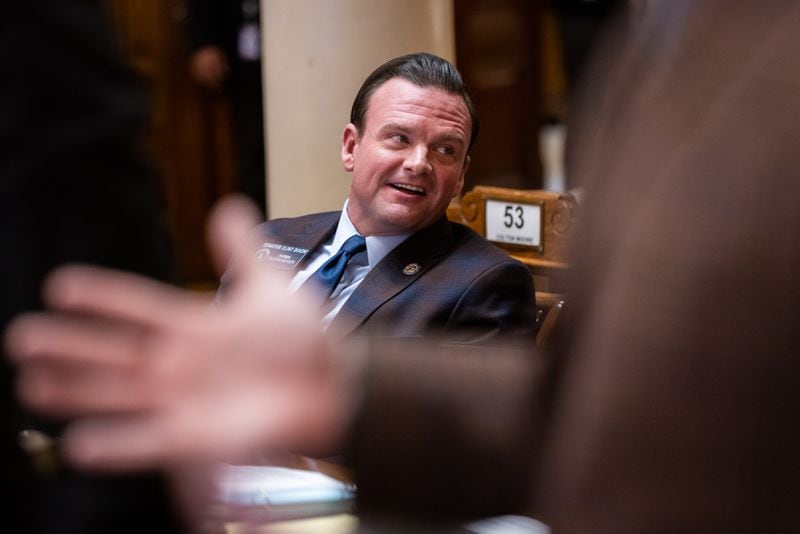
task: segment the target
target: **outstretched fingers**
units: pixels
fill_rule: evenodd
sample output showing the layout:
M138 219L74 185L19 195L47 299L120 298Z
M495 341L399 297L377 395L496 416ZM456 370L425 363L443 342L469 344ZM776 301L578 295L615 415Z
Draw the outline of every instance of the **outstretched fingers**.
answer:
M47 305L56 310L74 312L150 327L171 327L185 321L186 317L204 313L210 303L208 298L139 275L97 267L81 265L69 265L55 270L46 280L44 286L44 297Z

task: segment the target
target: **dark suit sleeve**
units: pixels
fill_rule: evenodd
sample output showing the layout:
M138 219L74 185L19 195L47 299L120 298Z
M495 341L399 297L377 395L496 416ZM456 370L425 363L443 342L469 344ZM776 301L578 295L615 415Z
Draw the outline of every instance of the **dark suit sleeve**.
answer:
M511 341L535 341L536 329L536 305L533 279L528 268L516 261L507 261L492 266L475 279L464 291L452 313L448 321L447 330L455 333L451 341L479 343L500 339Z
M492 348L492 358L486 358L486 349L469 346L438 346L407 340L373 339L367 357L366 385L361 414L356 424L351 451L358 486L360 516L367 522L376 517L397 521L396 514L428 521L443 522L509 513L523 513L529 495L530 467L533 456L536 404L534 395L541 370L527 352Z

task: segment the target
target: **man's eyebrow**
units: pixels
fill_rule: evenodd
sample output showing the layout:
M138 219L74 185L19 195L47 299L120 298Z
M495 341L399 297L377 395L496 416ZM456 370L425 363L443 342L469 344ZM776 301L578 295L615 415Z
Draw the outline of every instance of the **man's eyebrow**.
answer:
M391 131L395 131L408 132L410 128L399 123L394 122L390 122L383 125L379 130L381 132Z
M436 138L436 142L452 143L466 145L466 139L464 135L456 131L445 132ZM397 122L391 122L383 125L378 130L380 134L384 134L388 132L397 132L408 133L412 128Z
M466 139L462 134L458 133L444 133L439 139L444 142L451 142L455 143L466 144Z

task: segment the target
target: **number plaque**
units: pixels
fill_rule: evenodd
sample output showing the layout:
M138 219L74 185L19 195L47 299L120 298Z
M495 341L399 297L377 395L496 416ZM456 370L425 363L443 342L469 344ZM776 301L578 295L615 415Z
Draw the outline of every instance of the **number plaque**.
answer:
M492 241L538 248L542 247L541 225L542 219L542 206L538 204L521 204L504 201L492 200L487 200L485 208L486 224L486 236L488 240Z

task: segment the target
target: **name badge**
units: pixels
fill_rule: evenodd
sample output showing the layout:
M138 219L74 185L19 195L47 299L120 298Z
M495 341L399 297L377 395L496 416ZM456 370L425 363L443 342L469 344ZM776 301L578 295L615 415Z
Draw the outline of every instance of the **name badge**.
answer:
M284 270L292 270L308 253L310 249L286 245L266 242L262 244L254 256L256 260L267 264L271 267Z

